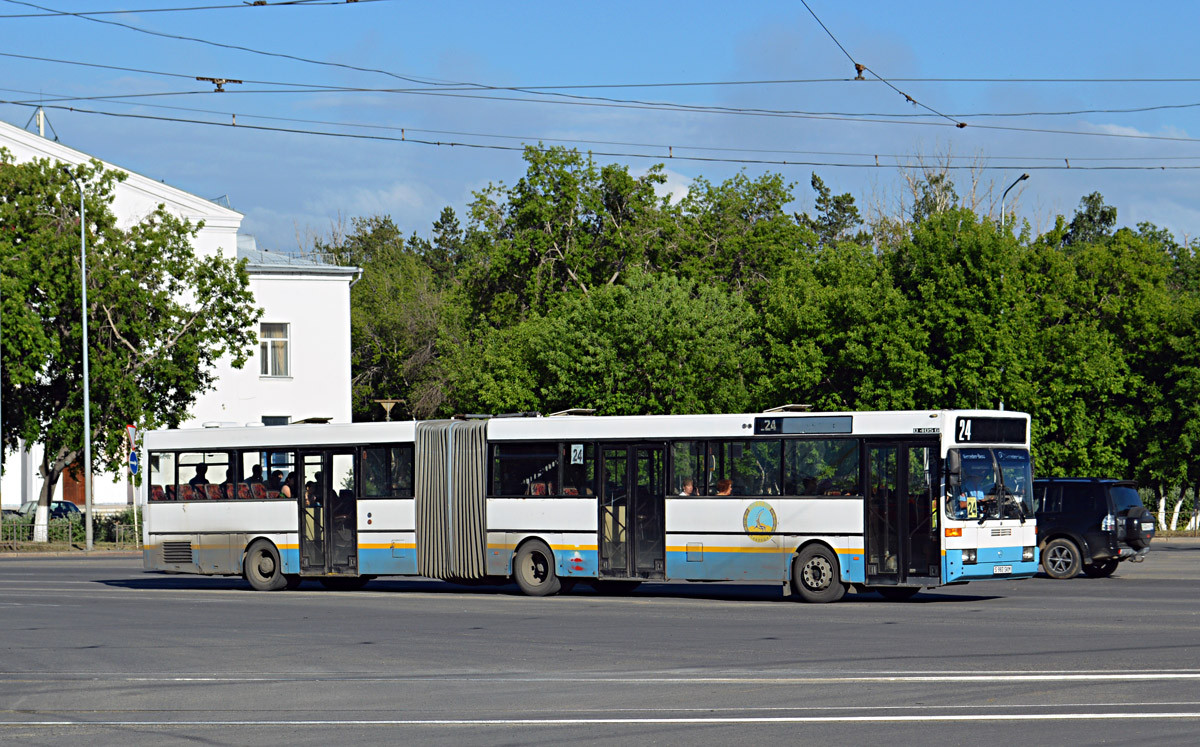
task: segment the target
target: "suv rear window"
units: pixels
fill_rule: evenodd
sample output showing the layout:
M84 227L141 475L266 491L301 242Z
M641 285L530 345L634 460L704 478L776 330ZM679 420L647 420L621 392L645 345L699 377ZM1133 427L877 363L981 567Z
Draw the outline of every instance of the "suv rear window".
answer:
M1144 506L1137 490L1131 487L1125 486L1113 486L1110 490L1114 506L1114 512L1119 513L1130 508L1139 507Z

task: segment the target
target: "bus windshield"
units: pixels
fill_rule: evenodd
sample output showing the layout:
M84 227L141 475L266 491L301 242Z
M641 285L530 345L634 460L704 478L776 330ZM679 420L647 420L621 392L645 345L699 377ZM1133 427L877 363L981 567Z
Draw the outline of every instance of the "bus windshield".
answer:
M1024 519L1033 517L1032 496L1031 492L1032 478L1031 464L1028 452L1022 449L1007 449L973 448L959 450L961 467L959 474L951 475L947 485L947 517L958 519L974 519L982 522L989 519Z

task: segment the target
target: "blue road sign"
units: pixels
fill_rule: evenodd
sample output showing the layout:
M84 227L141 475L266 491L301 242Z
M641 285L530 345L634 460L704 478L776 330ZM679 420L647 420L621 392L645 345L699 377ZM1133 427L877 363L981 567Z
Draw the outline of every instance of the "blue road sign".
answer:
M136 451L134 451L129 453L129 466L131 474L138 475L139 467L138 455Z

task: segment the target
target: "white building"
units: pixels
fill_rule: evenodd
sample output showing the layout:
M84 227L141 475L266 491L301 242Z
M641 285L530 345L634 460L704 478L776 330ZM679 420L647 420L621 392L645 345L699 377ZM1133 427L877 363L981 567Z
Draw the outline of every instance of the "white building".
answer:
M121 227L132 226L161 205L174 216L205 224L193 242L197 255L247 258L251 292L264 312L258 331L260 347L241 370L234 370L225 359L217 365L215 389L201 396L191 410L192 419L182 427L197 427L205 424L286 423L310 418L349 423L351 415L349 290L360 271L283 253L257 250L253 237L237 235L243 214L179 189L102 161L105 168L124 171L129 177L116 186L112 208ZM45 157L71 166L92 161L92 156L0 121L0 147L9 150L17 163ZM36 470L42 457L39 445L20 453L4 454L0 499L7 508L38 497L42 484ZM127 502L127 487L123 476L97 474L93 481L93 501L98 504ZM55 497L83 503L83 487L64 474Z

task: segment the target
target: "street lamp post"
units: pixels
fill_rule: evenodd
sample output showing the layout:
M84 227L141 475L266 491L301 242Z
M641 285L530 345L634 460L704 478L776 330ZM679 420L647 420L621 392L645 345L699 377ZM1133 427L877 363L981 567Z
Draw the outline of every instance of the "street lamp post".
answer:
M1031 176L1027 173L1024 173L1019 177L1006 189L1002 195L1001 204L1001 221L1002 229L1005 225L1005 221L1006 217L1004 209L1004 205L1005 199L1009 191L1015 187L1019 183L1026 180Z
M80 195L80 246L82 299L81 303L82 317L83 390L84 444L85 517L86 537L86 549L89 553L93 548L92 471L91 463L90 414L90 404L88 335L86 246L85 194L81 181L64 165L61 170L75 183Z

